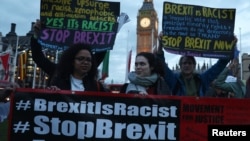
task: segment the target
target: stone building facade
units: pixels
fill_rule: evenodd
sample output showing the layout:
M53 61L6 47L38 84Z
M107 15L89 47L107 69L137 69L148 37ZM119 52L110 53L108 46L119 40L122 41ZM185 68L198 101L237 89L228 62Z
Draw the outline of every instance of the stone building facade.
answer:
M32 22L31 25L30 31L28 31L26 35L19 35L15 32L16 24L12 22L10 32L6 34L6 36L1 35L1 31L0 34L0 53L9 52L10 52L9 67L9 77L8 81L13 82L17 82L21 87L32 88L30 87L37 88L41 88L46 86L47 80L48 78L46 74L37 67L32 58L32 54L30 48L30 39L33 34L33 28L34 22ZM55 61L55 51L47 50L45 54L51 61ZM2 71L3 69L1 64L0 66L0 78L3 78L3 75L5 75Z

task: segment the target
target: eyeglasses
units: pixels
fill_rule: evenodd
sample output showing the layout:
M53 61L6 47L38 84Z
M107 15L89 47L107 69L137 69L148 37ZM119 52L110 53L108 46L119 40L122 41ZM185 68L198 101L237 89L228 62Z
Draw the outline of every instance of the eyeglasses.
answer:
M80 56L82 57L75 57L75 61L76 60L80 62L84 62L85 61L91 63L92 59L90 57L86 57Z

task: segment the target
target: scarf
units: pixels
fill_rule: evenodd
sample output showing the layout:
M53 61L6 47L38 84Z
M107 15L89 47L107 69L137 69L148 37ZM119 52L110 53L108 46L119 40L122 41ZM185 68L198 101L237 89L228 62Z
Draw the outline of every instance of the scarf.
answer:
M155 73L149 76L143 77L138 76L135 72L131 72L128 74L128 78L130 82L127 87L126 92L127 93L132 93L130 92L134 93L147 94L146 87L148 87L152 85L157 81L158 77L159 76Z

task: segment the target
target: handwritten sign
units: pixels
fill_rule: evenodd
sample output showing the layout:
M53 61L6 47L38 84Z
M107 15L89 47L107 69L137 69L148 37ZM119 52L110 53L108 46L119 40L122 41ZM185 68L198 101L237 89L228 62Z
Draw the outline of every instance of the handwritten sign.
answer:
M163 34L162 43L165 50L171 53L183 55L214 58L232 58L235 44L234 37L234 31L235 9L223 9L204 7L200 6L179 4L167 2L164 2L163 9L163 20L162 24Z
M250 99L205 98L187 97L151 95L145 96L130 94L119 94L95 92L50 91L39 89L17 89L13 95L11 106L9 134L9 141L24 140L115 140L155 140L188 141L192 140L203 141L207 141L209 134L211 133L209 129L210 125L248 125L250 128Z
M119 15L120 11L120 3L118 2L95 1L89 0L71 0L55 1L41 0L40 18L43 24L44 28L41 33L39 42L45 47L53 49L66 49L69 45L77 43L84 43L92 45L94 51L112 50L116 36L118 26L117 19Z

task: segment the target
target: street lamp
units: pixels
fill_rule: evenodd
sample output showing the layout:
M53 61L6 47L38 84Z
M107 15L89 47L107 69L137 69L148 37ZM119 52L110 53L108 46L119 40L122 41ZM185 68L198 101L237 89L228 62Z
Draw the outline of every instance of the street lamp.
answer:
M13 64L14 64L13 69L13 76L11 82L13 82L14 84L15 80L15 72L17 59L18 51L19 37L18 35L17 37L15 51L14 61Z

